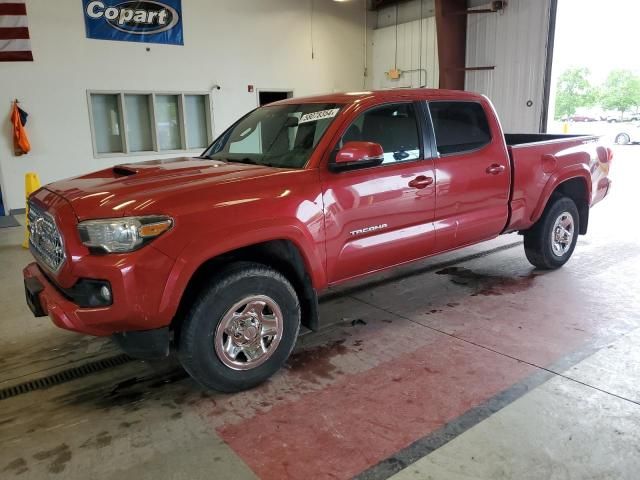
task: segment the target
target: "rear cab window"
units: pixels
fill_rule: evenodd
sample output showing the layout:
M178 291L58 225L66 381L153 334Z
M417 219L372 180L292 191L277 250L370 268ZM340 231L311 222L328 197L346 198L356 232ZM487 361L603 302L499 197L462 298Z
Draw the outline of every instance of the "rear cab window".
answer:
M491 143L491 133L486 114L481 104L477 102L455 101L433 101L428 104L430 110L438 153L444 155L459 154L479 149Z

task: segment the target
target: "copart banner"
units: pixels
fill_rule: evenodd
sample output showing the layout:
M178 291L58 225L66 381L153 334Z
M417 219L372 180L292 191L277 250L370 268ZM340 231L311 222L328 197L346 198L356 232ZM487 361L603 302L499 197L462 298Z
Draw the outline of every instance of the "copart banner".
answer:
M112 0L83 0L84 15L87 37L95 39L138 42L183 45L183 32L181 0L154 0L134 1Z

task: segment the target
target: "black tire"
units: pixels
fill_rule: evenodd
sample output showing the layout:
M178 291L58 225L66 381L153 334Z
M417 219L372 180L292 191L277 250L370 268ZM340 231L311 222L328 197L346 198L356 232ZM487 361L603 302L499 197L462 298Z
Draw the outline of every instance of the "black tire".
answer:
M524 232L524 245L526 257L531 264L540 269L550 270L562 267L570 258L575 248L580 229L579 224L579 216L577 208L573 200L566 197L557 197L549 202L542 216L536 224L529 230ZM564 212L568 212L573 218L573 234L566 250L561 256L554 252L552 238L555 223Z
M264 265L246 262L238 262L225 268L215 276L197 298L181 326L178 342L178 356L185 370L197 381L205 387L223 392L235 392L251 388L265 381L282 367L294 347L300 327L300 307L298 298L294 289L288 280L280 273ZM214 342L218 340L216 333L219 324L234 305L253 295L264 295L270 297L281 310L283 330L279 341L266 361L258 366L245 370L234 369L224 363L216 351Z

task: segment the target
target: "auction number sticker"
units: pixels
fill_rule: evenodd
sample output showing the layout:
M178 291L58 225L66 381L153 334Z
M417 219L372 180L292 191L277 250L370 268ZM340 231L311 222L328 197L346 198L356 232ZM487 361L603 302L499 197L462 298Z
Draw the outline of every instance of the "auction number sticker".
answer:
M300 124L335 117L339 111L339 107L334 109L324 110L316 112L305 114L301 117L298 123Z

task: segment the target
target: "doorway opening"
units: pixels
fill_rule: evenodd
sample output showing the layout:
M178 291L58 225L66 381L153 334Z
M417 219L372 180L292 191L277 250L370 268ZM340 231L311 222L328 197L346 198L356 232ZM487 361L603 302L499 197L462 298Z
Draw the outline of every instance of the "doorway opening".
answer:
M545 125L549 133L591 134L608 136L610 141L618 143L629 143L633 141L634 133L640 130L640 58L632 53L633 47L637 42L636 26L640 8L640 3L635 0L618 0L615 6L604 3L600 0L551 0L552 10L557 6L553 44L553 55L548 58L547 85L548 112ZM597 32L597 35L585 35L584 32Z
M258 105L262 106L278 101L287 99L293 97L293 90L258 90Z

